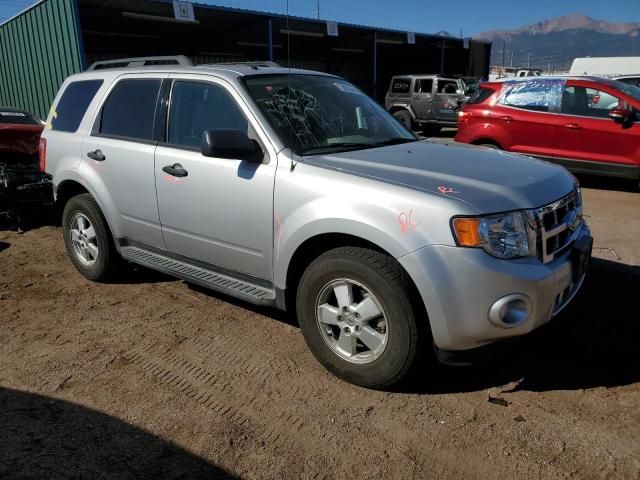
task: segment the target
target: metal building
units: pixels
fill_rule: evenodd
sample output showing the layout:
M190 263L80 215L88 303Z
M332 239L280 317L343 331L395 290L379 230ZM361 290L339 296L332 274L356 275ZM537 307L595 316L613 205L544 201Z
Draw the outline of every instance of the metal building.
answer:
M42 0L0 25L0 105L20 107L45 117L59 86L68 75L81 71L95 61L130 57L185 54L196 63L207 63L258 60L272 60L282 65L324 71L343 76L381 101L392 75L406 73L435 73L488 77L491 44L481 41L361 26L222 7L165 0Z

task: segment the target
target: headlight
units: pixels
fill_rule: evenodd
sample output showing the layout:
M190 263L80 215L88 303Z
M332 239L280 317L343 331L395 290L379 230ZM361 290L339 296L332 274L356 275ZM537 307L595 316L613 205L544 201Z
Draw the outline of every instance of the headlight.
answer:
M478 217L462 217L454 218L452 224L457 241L460 246L482 248L488 253L496 257L505 259L529 256L534 254L523 214L519 212L509 212L502 214Z

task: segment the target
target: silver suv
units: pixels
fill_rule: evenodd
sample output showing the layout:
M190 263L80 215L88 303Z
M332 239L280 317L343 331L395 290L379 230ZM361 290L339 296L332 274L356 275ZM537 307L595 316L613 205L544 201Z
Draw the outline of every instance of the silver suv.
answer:
M459 78L448 78L437 75L402 75L392 77L385 100L385 107L391 114L407 128L411 130L421 130L426 134L434 134L442 127L457 127L457 114L460 107L468 98L464 81Z
M592 241L583 219L580 190L574 177L562 167L485 148L420 141L375 102L345 80L328 74L263 65L192 66L167 66L97 70L68 77L54 101L43 138L42 162L53 176L57 202L61 206L64 241L71 261L86 278L100 282L116 272L121 258L249 302L295 311L304 337L318 360L334 374L355 384L375 388L387 388L406 375L420 351L427 352L435 345L439 358L453 361L456 352L466 352L501 339L522 335L548 322L570 301L582 284Z

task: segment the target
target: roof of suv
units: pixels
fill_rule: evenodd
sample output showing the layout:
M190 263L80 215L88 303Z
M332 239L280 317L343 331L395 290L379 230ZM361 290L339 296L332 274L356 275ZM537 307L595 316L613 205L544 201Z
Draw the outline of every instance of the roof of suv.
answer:
M339 78L327 73L301 69L291 69L284 67L262 66L243 64L212 64L210 65L186 66L180 66L170 65L118 68L87 71L75 75L72 77L103 78L110 76L115 77L125 74L140 74L167 73L174 74L178 73L187 74L209 74L224 78L228 80L234 80L241 77L257 75L317 75Z
M611 80L603 77L591 76L551 75L544 76L516 77L505 77L482 83L492 83L515 82L521 82L543 80L578 80L600 82L604 81Z

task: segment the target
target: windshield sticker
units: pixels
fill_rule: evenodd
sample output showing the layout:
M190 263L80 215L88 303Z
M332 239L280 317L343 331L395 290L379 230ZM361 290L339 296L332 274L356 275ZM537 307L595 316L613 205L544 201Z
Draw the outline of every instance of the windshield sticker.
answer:
M401 235L405 236L408 231L415 230L419 224L414 221L412 208L408 213L402 212L398 215L398 219L400 226Z
M341 91L345 93L361 94L363 93L354 86L346 83L335 82L334 85Z

